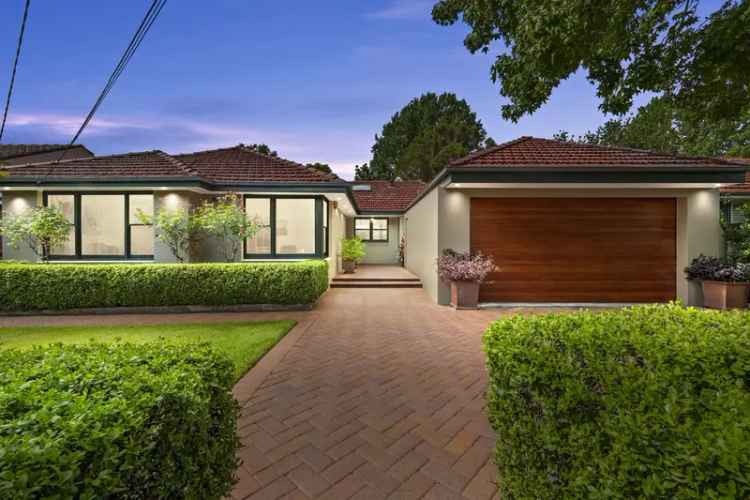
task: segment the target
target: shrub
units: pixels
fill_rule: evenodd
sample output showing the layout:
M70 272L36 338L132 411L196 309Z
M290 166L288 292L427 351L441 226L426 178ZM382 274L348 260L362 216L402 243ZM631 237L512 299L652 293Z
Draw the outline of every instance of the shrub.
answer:
M14 216L10 216L0 219L0 233L6 237L11 246L18 248L22 242L46 263L53 248L66 242L70 237L70 223L64 214L55 208L43 207L37 207Z
M342 259L345 261L360 262L364 257L366 253L364 243L359 237L356 236L351 238L342 239Z
M472 254L468 252L463 253L455 251L451 249L446 249L438 259L437 263L439 278L445 283L449 283L453 281L464 281L481 283L486 279L487 275L497 269L492 256L486 256L481 253Z
M740 282L750 280L750 264L740 262L730 263L719 258L701 255L695 258L685 270L688 280L707 280L733 282Z
M25 351L0 351L0 498L167 498L216 499L229 493L236 464L238 407L231 394L233 367L230 361L203 344L174 346L164 343L142 344L93 344L87 345L57 345Z
M275 304L310 304L315 302L328 287L328 264L322 259L293 263L180 264L86 264L10 265L0 267L0 310L6 311L143 306Z
M256 220L248 217L242 205L242 198L239 194L230 193L212 201L205 201L195 213L197 223L206 234L215 238L224 256L226 262L234 262L239 256L245 239L252 239L262 227Z
M635 307L621 311L514 317L492 323L484 338L490 376L488 399L489 418L498 436L496 455L503 498L750 498L750 316L746 313L705 311L669 305Z

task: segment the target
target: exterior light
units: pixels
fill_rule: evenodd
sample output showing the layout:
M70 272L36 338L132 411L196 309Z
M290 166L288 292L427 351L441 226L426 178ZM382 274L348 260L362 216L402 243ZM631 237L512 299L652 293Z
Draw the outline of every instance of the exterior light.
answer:
M164 191L168 189L167 187L160 187L159 189Z
M460 183L456 183L455 186L456 187L461 187L461 184Z

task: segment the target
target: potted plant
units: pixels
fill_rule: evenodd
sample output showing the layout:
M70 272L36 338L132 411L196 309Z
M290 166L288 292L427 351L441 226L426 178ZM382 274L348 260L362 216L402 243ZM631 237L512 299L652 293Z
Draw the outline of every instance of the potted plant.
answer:
M361 261L365 255L364 244L360 238L355 236L356 237L348 238L342 240L342 262L344 273L350 274L355 272L356 264Z
M438 259L437 265L440 279L451 287L451 305L458 309L475 309L478 304L480 284L485 281L487 275L497 269L491 256L486 256L480 253L472 254L468 252L457 252L451 249L446 249Z
M750 290L750 264L727 262L719 258L702 255L696 257L685 270L688 280L701 281L703 293L703 307L718 309L725 309L746 308L748 303L748 294Z

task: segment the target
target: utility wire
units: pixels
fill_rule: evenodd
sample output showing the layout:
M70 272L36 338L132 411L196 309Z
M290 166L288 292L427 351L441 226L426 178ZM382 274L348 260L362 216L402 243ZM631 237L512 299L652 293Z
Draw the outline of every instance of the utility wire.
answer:
M1 143L9 111L11 99L13 91L17 68L20 56L21 49L23 41L28 14L30 4L30 0L26 0L20 30L12 72L2 120L0 127L0 143Z
M143 19L108 80L80 127L69 143L72 147L78 139L90 122L104 100L109 94L142 42L148 32L158 17L167 1L168 0L153 0ZM56 163L62 160L68 150L64 149Z

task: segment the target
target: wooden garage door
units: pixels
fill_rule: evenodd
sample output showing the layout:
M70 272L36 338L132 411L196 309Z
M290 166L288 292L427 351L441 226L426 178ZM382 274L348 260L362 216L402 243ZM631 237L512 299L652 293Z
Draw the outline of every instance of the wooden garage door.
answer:
M480 289L481 302L662 302L674 299L676 295L676 199L630 198L472 198L471 203L471 249L493 255L499 268Z

